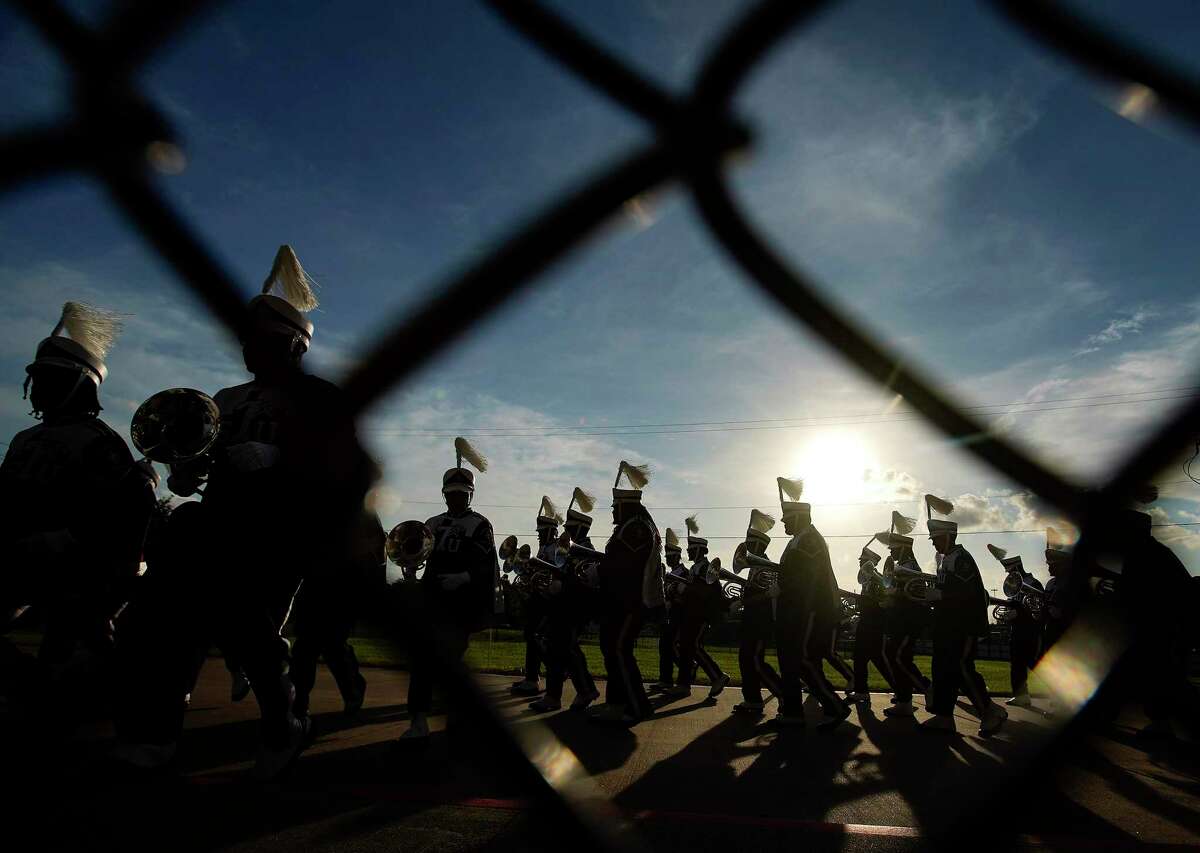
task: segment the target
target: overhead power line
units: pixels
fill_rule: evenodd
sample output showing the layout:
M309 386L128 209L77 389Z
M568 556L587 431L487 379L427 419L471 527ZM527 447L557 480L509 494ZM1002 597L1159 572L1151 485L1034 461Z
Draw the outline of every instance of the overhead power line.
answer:
M619 435L661 435L715 432L771 431L823 427L917 422L924 419L919 413L902 411L877 413L848 413L833 415L743 420L675 422L614 425L570 425L502 427L465 426L430 429L380 428L363 430L371 434L421 437L484 436L491 438L532 438ZM1038 401L1016 401L963 407L982 416L1022 415L1133 404L1194 399L1200 385L1115 395L1099 395ZM1118 396L1135 399L1110 399Z
M1029 529L979 530L959 530L958 535L1044 534L1045 527ZM865 540L871 538L875 532L866 532L853 534L822 534L823 539L860 539ZM1200 526L1200 522L1186 522L1182 523L1164 523L1151 525L1152 528L1172 528L1179 527ZM745 533L736 535L704 535L705 540L745 540ZM503 537L514 535L519 537L532 538L537 536L536 531L526 533L497 533L496 536ZM770 536L771 540L788 540L793 537L786 535Z

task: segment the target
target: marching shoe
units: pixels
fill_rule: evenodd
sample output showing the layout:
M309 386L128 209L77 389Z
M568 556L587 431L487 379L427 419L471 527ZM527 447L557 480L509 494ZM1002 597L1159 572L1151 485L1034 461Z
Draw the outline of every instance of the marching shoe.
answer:
M366 679L359 673L356 678L356 683L357 691L349 700L345 701L344 708L344 714L348 717L353 717L357 715L362 708L365 700L365 695L367 684Z
M827 732L833 730L850 716L851 712L851 708L849 704L843 703L842 707L831 716L827 716L818 723L816 727L818 731Z
M1008 706L1026 708L1032 707L1032 701L1030 696L1027 692L1021 694L1017 694L1008 699L1005 704Z
M522 695L534 695L543 691L538 681L526 679L515 683L510 687L510 691L515 694Z
M624 705L609 704L605 706L598 712L589 716L589 721L603 725L611 725L621 723L623 719L632 715L628 713Z
M733 706L733 712L751 715L762 715L764 712L765 704L762 702L739 702Z
M560 710L562 706L560 700L550 698L543 695L543 697L528 704L528 707L538 713Z
M911 702L899 702L884 709L884 715L890 717L911 717L915 716L915 708Z
M952 714L936 714L918 725L918 730L925 733L952 734L956 732L956 725Z
M671 697L687 697L691 695L691 686L680 684L668 688L663 691L663 695Z
M578 694L571 704L569 709L576 710L581 710L585 709L594 701L599 698L599 692L594 690L583 694Z
M252 773L257 781L269 781L278 777L291 767L299 755L310 744L311 722L307 719L297 719L292 717L289 722L289 733L287 745L279 749L269 749L264 745L260 747Z
M863 702L869 702L871 698L869 691L853 691L848 693L846 698L848 702L856 703Z
M990 737L1000 730L1001 727L1008 717L1007 711L1001 706L993 702L988 710L982 718L979 733L981 737Z
M722 673L711 686L709 693L709 698L716 698L730 682L730 677L728 674Z

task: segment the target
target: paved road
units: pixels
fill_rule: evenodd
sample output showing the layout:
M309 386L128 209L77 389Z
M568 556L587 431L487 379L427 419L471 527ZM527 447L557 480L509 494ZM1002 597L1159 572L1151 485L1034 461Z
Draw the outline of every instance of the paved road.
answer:
M738 696L732 689L713 702L699 689L693 698L660 703L657 717L628 731L600 729L575 712L535 716L506 690L512 678L482 676L483 688L514 725L547 774L595 807L587 812L631 849L678 850L716 849L920 850L958 819L977 823L979 842L1044 849L1128 849L1142 844L1200 846L1200 758L1194 744L1178 744L1149 751L1122 725L1056 757L1049 767L1034 763L1054 733L1053 724L1036 712L1016 710L998 738L979 739L976 720L959 710L960 737L918 736L911 722L882 717L886 696L877 695L835 733L773 732L761 722L729 713ZM6 732L6 754L33 753L10 763L24 783L4 801L18 819L5 825L38 830L38 849L169 849L271 851L550 849L574 853L587 839L566 836L526 778L496 760L497 746L473 740L469 721L447 736L444 717L435 718L433 743L423 755L398 748L394 740L404 726L406 673L371 669L367 703L357 723L344 721L332 680L322 671L312 706L320 735L286 782L267 786L251 784L246 775L254 749L256 708L252 699L232 705L225 669L210 661L194 694L176 774L151 780L123 778L101 759L111 733L103 724L91 726L72 744L57 751ZM1020 781L1024 786L1021 808L1007 814L997 802ZM1036 784L1020 776L1034 767Z

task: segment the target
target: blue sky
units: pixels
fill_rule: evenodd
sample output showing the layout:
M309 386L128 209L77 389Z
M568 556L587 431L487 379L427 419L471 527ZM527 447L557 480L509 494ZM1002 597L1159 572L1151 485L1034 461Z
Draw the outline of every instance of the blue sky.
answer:
M1040 414L1019 407L992 422L1051 464L1083 480L1101 478L1175 402L1152 390L1193 386L1190 364L1200 361L1200 302L1192 278L1200 260L1194 227L1200 145L1159 115L1133 122L1118 113L1123 87L1091 80L1034 47L978 4L895 4L845 2L778 47L754 74L737 105L759 134L753 155L732 167L735 191L766 235L877 335L975 404L1051 401ZM361 428L388 472L381 496L385 524L432 514L453 431L468 426L493 463L475 498L501 532L529 532L542 493L564 501L575 484L604 494L620 458L651 462L657 473L646 494L662 528L700 510L705 534L737 537L752 506L772 507L776 473L804 476L830 542L845 586L851 585L856 551L894 507L916 515L913 495L932 490L957 500L964 530L1033 529L1047 519L1010 484L911 419L863 424L863 417L904 410L775 311L720 253L683 194L673 190L645 199L368 415ZM649 137L644 127L560 70L475 3L327 4L254 2L224 5L147 68L142 82L175 123L188 154L188 169L160 184L251 294L281 242L290 242L323 290L311 368L336 380L390 321L560 192ZM19 392L25 362L66 298L84 298L130 315L104 391L107 419L123 431L136 404L159 388L185 384L211 391L244 379L237 353L86 177L66 176L0 200L0 376L9 376L0 404L0 432L11 434L29 423ZM667 87L685 88L712 40L743 3L630 2L554 4L586 30ZM0 130L53 116L66 105L65 77L32 31L0 11ZM1133 21L1120 3L1087 7L1186 63L1200 33L1200 12L1186 3L1157 4ZM593 435L608 426L788 418L826 418L791 428ZM1200 490L1175 466L1156 479L1167 484L1155 514L1161 522L1200 522ZM996 583L985 540L1006 546L1041 571L1040 535L964 536ZM1160 529L1191 567L1200 567L1200 527ZM101 20L105 4L76 4L89 20ZM727 559L735 539L713 539Z

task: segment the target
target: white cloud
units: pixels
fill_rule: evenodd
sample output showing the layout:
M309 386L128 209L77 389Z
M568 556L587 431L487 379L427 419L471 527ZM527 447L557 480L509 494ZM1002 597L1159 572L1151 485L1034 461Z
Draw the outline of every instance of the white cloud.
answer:
M1087 337L1082 347L1077 351L1075 355L1084 355L1096 352L1106 345L1118 342L1130 335L1140 334L1148 320L1155 316L1155 312L1143 307L1136 310L1131 315L1112 318L1104 329Z

